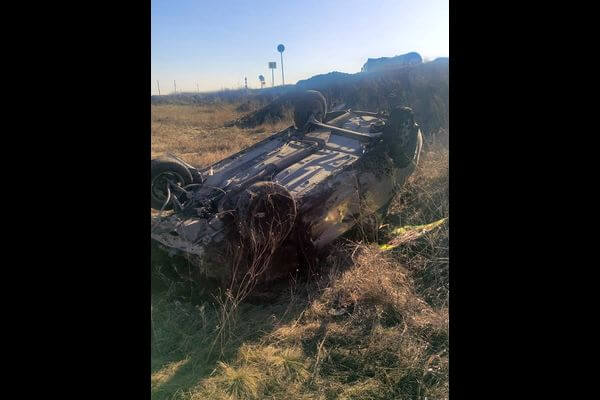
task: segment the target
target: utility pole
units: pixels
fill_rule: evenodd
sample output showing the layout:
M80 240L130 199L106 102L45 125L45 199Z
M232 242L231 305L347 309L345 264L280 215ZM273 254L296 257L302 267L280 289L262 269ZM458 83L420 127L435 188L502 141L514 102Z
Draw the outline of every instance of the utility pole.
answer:
M158 93L160 97L160 89L159 82L157 79L156 83L157 82Z
M176 94L177 92L176 86L176 82L174 79L174 90Z
M248 89L247 81L247 77L244 78L245 84L245 89Z
M197 91L199 94L199 86L197 83Z

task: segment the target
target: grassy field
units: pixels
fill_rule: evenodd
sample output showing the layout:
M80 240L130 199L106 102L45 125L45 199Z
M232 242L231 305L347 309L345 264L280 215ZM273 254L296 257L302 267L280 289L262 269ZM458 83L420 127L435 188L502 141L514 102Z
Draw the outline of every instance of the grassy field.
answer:
M237 105L224 103L205 105L152 105L152 118L151 125L152 137L151 146L152 158L167 152L175 153L191 165L202 167L210 164L228 156L252 144L265 138L274 132L285 128L292 124L292 116L285 120L268 123L252 129L242 129L235 127L224 127L226 123L242 116L247 112L236 111Z
M443 146L428 144L425 149L418 169L395 199L376 236L364 234L364 230L356 229L337 241L318 278L308 282L291 277L289 282L282 282L276 299L262 304L241 304L224 335L218 294L201 287L177 282L157 263L153 264L152 311L155 343L152 352L152 395L154 399L422 399L448 399L448 152ZM234 105L154 105L152 109L152 156L172 151L193 165L204 166L231 154L291 124L291 119L267 124L252 129L226 128L224 124L243 115ZM438 221L429 232L426 224Z

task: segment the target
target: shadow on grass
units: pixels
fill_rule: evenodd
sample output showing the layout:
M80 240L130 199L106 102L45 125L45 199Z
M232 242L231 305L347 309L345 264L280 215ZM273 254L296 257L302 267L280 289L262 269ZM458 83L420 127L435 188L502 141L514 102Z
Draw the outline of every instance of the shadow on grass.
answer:
M239 347L244 343L258 342L263 336L267 335L279 326L298 318L303 309L290 297L289 282L281 282L280 286L273 289L277 296L269 296L269 305L263 300L255 299L240 305L235 315L235 323L223 335L219 335L221 309L218 300L219 288L210 282L196 283L177 281L173 275L154 264L152 274L152 307L154 339L151 370L152 378L152 399L160 399L185 397L185 393L191 390L214 372L220 362L231 362L237 355ZM282 287L288 287L287 293Z

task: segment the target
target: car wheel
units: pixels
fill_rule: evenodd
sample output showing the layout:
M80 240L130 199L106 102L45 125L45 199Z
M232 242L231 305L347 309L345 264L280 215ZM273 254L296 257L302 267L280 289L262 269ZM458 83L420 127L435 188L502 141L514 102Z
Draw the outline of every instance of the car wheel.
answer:
M294 123L296 128L302 131L307 131L307 124L313 115L317 121L322 122L327 112L327 103L325 97L320 92L313 90L309 90L298 95L294 102Z
M388 154L392 159L398 168L405 168L414 160L416 151L418 146L419 126L415 123L412 109L405 107L396 107L390 111L390 115L383 129L383 139L388 150Z
M259 244L268 240L274 240L273 244L277 246L289 233L293 227L297 213L297 206L292 194L283 186L274 182L259 182L252 185L239 195L236 204L239 232L245 237Z
M188 168L178 161L171 159L156 159L151 161L151 208L158 210L169 210L173 208L173 203L170 199L169 203L165 205L168 195L167 187L169 182L182 187L186 186L192 183L192 176ZM175 195L171 190L171 196Z

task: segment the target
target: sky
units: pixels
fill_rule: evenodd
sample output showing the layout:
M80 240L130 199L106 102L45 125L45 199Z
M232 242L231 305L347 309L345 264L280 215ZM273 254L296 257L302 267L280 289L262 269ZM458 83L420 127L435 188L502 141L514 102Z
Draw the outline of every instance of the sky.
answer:
M277 44L284 44L283 61L285 84L292 84L315 75L336 71L350 73L358 73L368 58L389 57L415 51L427 60L439 57L449 57L449 19L448 0L254 0L194 0L151 0L151 94L158 94L157 80L162 95L174 92L174 80L178 91L211 91L225 88L234 89L242 87L247 76L249 88L260 88L258 76L263 74L267 86L271 86L271 72L268 67L268 61L275 61L274 79L276 87L282 83L280 54L277 50Z

